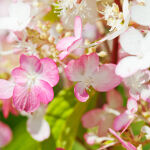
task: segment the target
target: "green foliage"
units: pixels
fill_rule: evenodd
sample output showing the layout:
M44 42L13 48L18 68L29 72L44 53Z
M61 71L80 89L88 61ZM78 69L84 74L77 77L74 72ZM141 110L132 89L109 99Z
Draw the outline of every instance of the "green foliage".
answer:
M141 131L142 125L143 127L145 123L143 122L145 121L137 121L139 122L132 123L131 126L132 131L135 136L139 135Z
M43 20L46 21L50 21L52 23L57 22L55 21L59 21L58 13L55 13L55 11L57 11L55 6L51 6L52 9L51 10L46 16L44 16Z

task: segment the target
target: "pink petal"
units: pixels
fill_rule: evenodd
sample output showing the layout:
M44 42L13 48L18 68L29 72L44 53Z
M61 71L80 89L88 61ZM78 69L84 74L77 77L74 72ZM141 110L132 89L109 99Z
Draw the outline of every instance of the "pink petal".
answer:
M33 87L29 88L30 87L24 86L16 85L14 89L13 96L13 103L17 110L21 111L32 112L36 110L40 105L40 101L37 96L37 94Z
M76 40L67 48L69 49L67 49L69 53L70 53L75 50L79 48L82 44L83 40L82 38Z
M58 83L59 79L59 72L56 64L53 60L48 58L43 58L45 59L41 59L42 69L43 67L43 72L41 73L39 78L42 80L46 81L47 82L53 87Z
M35 56L31 56L21 55L20 60L20 67L28 73L41 73L42 69L40 59L39 59Z
M125 141L119 136L117 134L114 130L110 129L109 128L109 132L113 134L119 141L122 145L124 147L128 150L137 150L136 147L128 142L128 143Z
M88 112L82 116L82 124L84 128L92 128L98 125L101 120L103 113L104 112L100 109L94 109Z
M72 60L70 61L65 69L65 73L66 73L68 79L72 81L81 81L83 78L84 66L81 60L79 59L77 60Z
M123 113L115 118L113 126L114 130L119 131L127 126L131 119L128 113L126 112Z
M132 113L136 113L138 109L138 105L136 100L132 98L129 98L127 103L127 107L128 111L130 111Z
M12 72L12 76L15 82L15 83L25 85L23 84L27 83L27 75L26 70L25 72L22 68L18 67L19 68L15 68Z
M62 52L59 54L59 59L62 60L67 56L69 55L69 52L66 50Z
M107 113L104 115L103 116L99 124L98 132L98 136L103 137L108 135L108 129L113 127L113 120L114 122L115 115L108 113Z
M92 84L93 88L98 91L105 92L103 91L108 91L114 88L120 84L122 80L120 77L115 74L116 65L112 64L105 64L100 67L98 72L95 72L95 74L93 74L94 82Z
M57 42L56 49L60 51L65 50L67 50L70 45L71 47L71 44L77 39L74 37L68 37L61 39L58 43Z
M0 99L4 99L2 100L6 99L10 99L11 98L13 94L14 84L11 82L6 80L0 79Z
M0 148L6 146L12 139L12 132L8 125L7 125L2 122L0 122Z
M78 83L77 83L74 88L74 92L77 99L82 102L86 102L88 100L89 96L87 92L86 91L86 90L82 84Z
M96 140L96 136L91 133L92 134L88 133L86 134L84 134L84 138L87 144L90 145L94 145Z
M115 109L123 106L123 101L121 95L118 91L113 89L113 90L110 91L106 93L107 95L107 100L109 107Z
M81 38L82 34L82 21L80 16L76 16L75 18L74 29L74 33L76 38Z
M10 106L11 100L10 99L3 101L3 103L2 111L3 111L4 118L8 118L9 113L10 109Z
M137 72L140 68L140 62L139 64L140 59L138 57L134 56L130 56L123 58L118 64L116 68L116 74L124 78L127 77L131 76L132 75Z

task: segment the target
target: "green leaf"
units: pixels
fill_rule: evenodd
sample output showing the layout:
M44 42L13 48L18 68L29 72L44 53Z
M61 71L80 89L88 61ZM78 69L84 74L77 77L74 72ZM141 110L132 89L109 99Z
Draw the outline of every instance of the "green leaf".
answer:
M145 122L144 124L144 121L139 121L131 124L131 128L133 132L134 135L136 136L140 134L142 126L144 126Z
M53 23L60 20L59 16L58 18L58 13L56 13L54 12L59 10L57 9L56 8L56 7L52 5L51 8L52 8L50 12L46 15L44 16L43 20L46 21L51 21L49 22Z
M76 141L76 143L75 141L72 149L73 150L86 150L86 148L80 143Z
M51 131L54 139L57 140L62 129L63 129L63 125L65 124L66 120L71 114L73 111L75 105L77 101L74 95L74 93L73 88L69 88L71 89L66 89L61 91L54 99L49 105L47 109L47 112L45 116L46 119L50 125Z
M58 146L61 147L62 147L67 150L72 150L73 145L76 137L77 136L79 127L81 120L82 115L84 114L88 107L91 103L93 101L97 98L97 94L95 94L95 95L90 98L92 99L90 99L86 102L85 103L77 102L76 106L75 106L74 110L71 115L70 115L65 123L65 124L61 133L58 140Z
M148 144L147 144L143 146L143 150L150 150L150 143Z

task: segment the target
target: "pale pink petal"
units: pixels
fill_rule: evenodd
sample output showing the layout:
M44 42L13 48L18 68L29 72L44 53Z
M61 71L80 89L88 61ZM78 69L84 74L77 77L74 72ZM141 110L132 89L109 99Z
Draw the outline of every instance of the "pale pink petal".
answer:
M87 101L89 97L88 92L87 94L85 87L81 84L83 83L79 84L81 83L77 83L74 88L74 93L77 99L82 102L86 102Z
M67 49L69 53L70 53L75 50L79 48L82 44L83 40L82 38L76 40L67 48L69 49Z
M128 113L126 112L123 113L115 118L114 122L113 127L116 131L119 131L124 128L128 125L128 121L129 123L131 119Z
M2 111L3 111L4 118L8 118L9 113L10 109L10 107L11 103L10 105L11 101L10 99L3 101Z
M84 128L92 128L98 125L101 120L103 113L104 112L100 109L94 109L88 112L82 116L82 124Z
M18 67L19 68L15 68L12 72L13 73L11 73L14 80L16 84L23 84L27 83L28 79L27 81L27 75L26 70L25 72L22 68Z
M76 38L81 38L82 36L82 21L80 17L81 16L76 16L75 18L74 29L74 33Z
M71 44L77 39L74 37L68 37L61 39L58 43L57 42L56 49L60 51L65 50L67 50L70 45L71 47Z
M115 91L114 89L106 93L107 94L106 97L107 95L107 100L109 107L115 109L123 106L123 100L120 93L116 90Z
M108 135L108 130L109 128L113 128L113 122L115 118L115 115L110 113L108 113L104 115L103 116L100 121L98 131L98 136L103 137Z
M41 73L42 69L40 59L39 59L35 56L31 56L21 55L20 60L20 67L26 71L28 73L32 73L30 74L35 73Z
M18 86L15 86L13 94L13 103L17 110L21 111L32 112L37 109L40 105L40 100L38 99L36 91L32 88L28 88L27 86L22 86L16 85Z
M136 113L138 109L138 105L136 100L132 98L129 98L127 103L127 107L128 111L130 111L132 113Z
M69 55L69 52L66 50L62 52L59 54L59 59L62 60L67 56Z
M48 58L43 58L45 59L41 59L41 63L42 65L43 71L40 75L39 77L40 79L45 81L47 82L53 87L58 83L59 79L59 72L56 64L53 60Z
M134 56L129 56L127 57L122 59L118 64L116 68L116 74L124 78L127 77L128 77L137 72L140 68L140 62L139 64L140 59L138 57Z
M12 139L12 132L9 126L5 124L2 122L0 122L0 148L6 146Z
M120 43L124 51L131 55L136 55L140 54L141 45L143 38L143 36L140 31L135 29L135 28L132 27L130 28L124 33L120 36Z
M128 0L124 0L123 3L123 15L125 22L130 15L129 8L129 1Z
M98 91L105 92L103 91L108 91L114 88L120 84L122 80L120 77L115 74L116 65L112 64L105 64L100 67L98 72L95 72L95 74L93 74L94 82L92 84L93 88Z
M70 61L65 69L66 74L68 79L72 81L82 81L84 79L83 75L84 69L84 65L80 59L76 60L72 60Z
M14 84L11 82L6 80L0 79L0 99L6 100L4 99L10 99L11 98L13 94Z
M122 146L128 150L137 150L135 146L130 143L125 141L119 136L117 134L114 130L110 129L109 128L109 132L113 134L119 141L122 145Z
M131 16L132 20L141 25L148 26L150 25L150 19L149 15L144 15L146 14L150 14L150 10L149 7L145 6L135 5L136 6L132 6L131 9Z
M86 133L88 134L84 134L84 138L87 144L90 145L94 145L96 140L96 136L91 133Z

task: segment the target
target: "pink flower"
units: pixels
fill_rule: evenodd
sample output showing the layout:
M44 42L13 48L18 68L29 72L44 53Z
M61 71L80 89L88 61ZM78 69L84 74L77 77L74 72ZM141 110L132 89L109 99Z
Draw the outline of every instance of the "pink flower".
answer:
M122 145L122 146L128 150L137 150L135 146L130 143L125 141L119 136L117 134L114 130L110 129L109 128L109 132L113 134L119 141Z
M11 99L7 99L9 100L4 100L3 103L2 109L4 117L7 118L8 117L10 112L14 115L16 115L17 117L18 113L17 110L12 106L12 102Z
M107 136L107 134L108 128L112 128L113 127L113 123L116 116L120 114L121 111L122 113L123 107L123 103L122 98L120 94L120 93L115 90L113 90L107 93L107 104L104 105L102 109L97 109L99 108L90 111L83 115L82 120L83 127L87 128L91 128L98 127L98 131L97 135L100 137ZM89 139L91 139L95 138L95 136L91 136L93 137ZM87 139L86 137L87 141L89 138Z
M57 46L56 44L56 49L60 51L64 51L62 52L61 52L59 56L61 60L65 58L67 55L75 50L80 49L79 47L82 43L83 42L82 33L82 22L80 17L78 16L77 15L75 19L74 30L74 36L64 38L58 42Z
M37 109L40 105L40 103L48 104L53 98L54 95L52 86L53 87L58 83L59 79L58 69L54 61L48 58L40 59L34 56L31 56L21 55L20 60L20 67L16 68L12 71L13 82L12 82L5 80L0 80L1 87L0 88L0 99L9 99L13 96L13 103L16 108L21 111L32 112Z
M12 132L8 125L7 125L2 122L0 122L0 148L6 146L12 139Z
M106 64L99 66L99 58L97 54L95 53L93 53L89 55L84 55L79 58L80 59L75 60L71 60L68 64L65 70L66 72L66 74L69 80L76 82L79 82L75 85L74 92L76 97L79 101L84 102L89 98L89 96L86 90L87 89L91 86L97 91L104 92L104 91L108 91L120 84L121 80L121 78L116 75L115 72L116 65L112 64Z
M134 119L136 115L134 114L137 112L138 108L137 101L135 99L131 98L129 100L128 98L127 109L124 113L123 113L116 117L114 121L114 129L117 131L121 130L122 129L123 129L122 133L123 132L127 129Z

